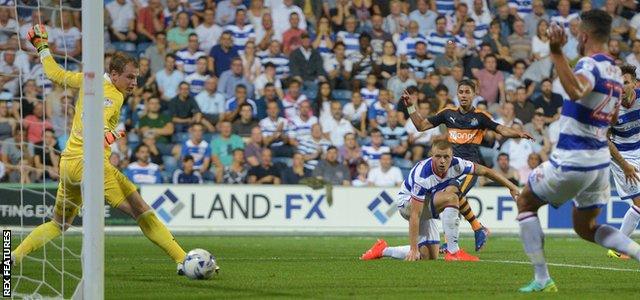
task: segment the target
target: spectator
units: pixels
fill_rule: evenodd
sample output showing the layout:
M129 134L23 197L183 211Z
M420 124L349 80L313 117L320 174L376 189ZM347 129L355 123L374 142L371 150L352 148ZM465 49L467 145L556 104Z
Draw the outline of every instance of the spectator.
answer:
M244 49L240 56L242 60L244 77L249 81L255 84L256 79L260 74L262 70L262 66L260 60L256 54L256 46L254 40L250 40L244 45Z
M268 103L273 102L277 103L280 110L281 116L285 115L282 112L284 109L282 102L277 94L276 87L270 83L266 83L263 96L256 101L256 106L257 110L256 119L261 120L267 117L266 110Z
M289 22L285 22L284 20L288 20L292 13L296 13L299 18L299 29L303 30L307 30L307 24L305 16L301 8L295 5L293 0L283 0L281 5L271 8L273 19L278 20L274 24L275 35L283 38L283 34L289 29L291 25Z
M45 114L44 105L42 102L36 102L34 105L33 112L25 117L22 122L22 126L27 132L27 141L34 144L42 142L43 138L43 134L46 129L54 129L47 115Z
M34 151L33 144L27 142L27 132L21 128L17 128L13 133L13 137L5 139L2 144L2 148L0 152L0 160L4 165L6 174L8 174L9 182L24 183L28 183L32 182L32 178L33 168L30 167L33 161Z
M168 155L163 157L163 156L158 147L155 138L149 135L147 136L143 136L142 140L142 144L147 146L149 150L149 160L154 163L158 165L162 168L169 171L169 175L175 168L176 164L172 157ZM131 160L136 160L135 152ZM165 164L165 157L167 161Z
M505 100L505 94L504 77L503 73L497 70L497 60L496 56L492 54L489 54L484 57L484 68L474 73L474 77L478 79L480 89L479 93L487 102L488 106L496 105L497 103L501 103L504 98Z
M631 42L632 48L632 49L631 53L627 55L625 59L626 63L636 66L636 74L639 78L640 76L640 39L635 39Z
M489 31L483 38L483 44L487 44L490 48L491 51L488 53L497 53L504 48L508 49L508 44L507 37L502 34L503 29L502 29L500 21L498 19L494 19L490 24ZM483 59L482 55L479 59Z
M304 178L312 176L312 170L305 167L305 163L304 161L303 154L299 153L294 153L292 159L293 163L291 168L288 168L283 171L282 178L283 184L299 184L300 180Z
M416 9L412 11L409 15L409 19L416 22L419 26L419 33L425 36L431 31L435 29L435 21L438 15L437 13L430 9L430 1L424 0L417 0L416 3Z
M337 159L338 157L338 151L335 146L331 146L327 148L325 159L321 160L313 171L312 176L323 180L333 185L338 185L349 186L351 182L350 172L345 165L339 163Z
M532 13L527 14L524 18L525 26L526 30L528 34L529 38L531 38L537 34L537 27L540 21L543 20L549 21L549 17L545 10L543 0L532 0Z
M148 0L147 6L139 9L137 14L136 31L138 38L138 43L137 52L140 53L145 52L147 48L155 42L157 33L165 31L164 23L163 6L160 0Z
M199 171L194 169L194 158L190 155L185 155L182 161L182 169L178 169L173 173L173 177L172 184L203 184L203 179Z
M16 61L16 52L13 50L6 50L1 53L3 61L0 61L0 74L3 76L0 76L0 92L1 94L4 90L10 94L9 97L1 97L5 100L11 99L13 95L16 95L19 91L20 77L19 75L21 71L19 66Z
M569 31L567 35L567 41L565 45L564 45L562 49L565 54L569 60L575 60L580 57L578 36L579 32L580 20L577 18L570 20L569 27ZM609 40L612 41L614 40Z
M363 33L358 37L359 47L359 51L352 52L350 55L347 48L346 54L348 59L345 65L345 71L350 73L350 77L358 81L358 83L363 82L368 74L372 72L377 67L376 62L378 58L370 44L371 37L367 33Z
M257 105L253 100L248 98L246 85L240 84L235 87L235 97L228 99L225 104L225 111L223 119L233 122L238 118L240 110L240 106L245 103L251 105L253 114L257 114Z
M446 31L451 33L455 36L458 35L462 35L462 31L464 26L467 19L469 19L468 15L468 7L467 3L459 3L455 5L455 12L445 15L447 22Z
M326 81L326 75L323 66L323 59L319 52L311 47L311 39L307 33L303 33L301 36L301 46L292 52L290 56L290 67L291 75L294 79L303 83L304 90L309 94L315 96L318 88L317 82L322 81Z
M531 1L513 0L509 0L508 2L508 6L510 11L509 14L518 17L519 19L523 19L527 17L532 11L532 5Z
M301 46L301 38L303 33L307 32L299 27L300 21L300 16L296 12L292 12L288 18L290 26L288 30L284 31L282 35L283 53L288 56L292 52L297 49Z
M390 5L390 14L385 17L383 28L391 34L401 34L405 31L409 24L409 18L402 11L402 3L397 0L392 0L389 5Z
M112 153L118 155L118 159L119 165L113 165L117 168L121 170L125 169L133 159L132 158L133 151L127 142L127 139L122 138L117 140L114 144L111 145L111 149Z
M457 44L457 56L462 57L471 56L475 54L479 50L481 42L483 37L476 35L476 29L475 20L471 18L466 18L460 34L455 37L455 41ZM464 5L460 5L460 7L464 7Z
M289 59L282 54L281 44L277 40L273 40L269 45L268 51L265 56L261 58L261 64L265 65L270 62L276 66L276 80L286 80L289 75Z
M392 152L389 146L384 145L383 140L383 135L379 129L373 129L370 134L371 138L371 143L368 145L362 146L362 157L368 164L372 169L378 167L380 163L380 159L382 154Z
M519 119L525 124L526 124L532 121L535 110L535 105L528 99L526 89L524 86L521 86L516 89L515 102L515 116Z
M273 154L277 157L290 157L294 151L293 147L297 144L296 140L292 137L292 125L284 118L279 116L279 109L276 103L271 102L267 104L267 117L261 120L259 124L263 134L263 144L273 150Z
M233 23L236 12L239 9L246 9L246 6L244 5L242 0L223 0L218 3L216 7L216 11L215 20L218 25L224 26Z
M428 154L432 140L442 132L439 127L432 128L426 131L418 131L412 120L408 119L405 125L405 129L408 136L408 142L412 156L412 161L416 162L423 159ZM428 102L423 101L418 103L418 112L424 117L432 115L430 106Z
M371 44L374 53L378 56L382 55L384 42L388 40L392 40L393 36L389 33L385 31L383 27L384 23L384 18L378 14L374 14L371 19L372 28L369 33L371 37ZM357 52L357 42L355 45L355 49ZM355 40L357 41L357 37Z
M243 150L244 144L241 137L232 133L231 123L227 121L223 121L218 124L220 134L211 141L212 162L216 168L222 168L231 165L233 158L233 150L238 149Z
M257 45L260 50L266 50L269 46L272 41L280 39L282 38L275 36L275 31L273 25L273 21L272 16L270 12L266 11L262 16L260 26L256 26L256 41Z
M211 132L213 127L210 123L202 118L202 114L197 103L194 98L190 95L189 86L185 81L179 84L179 94L168 103L168 108L173 122L175 125L175 132L187 132L187 130L192 124L199 123L203 123Z
M384 145L390 148L392 156L396 158L403 159L408 149L408 134L406 130L403 126L399 126L398 121L398 112L394 111L390 111L388 115L388 121L386 126L381 126L379 129L384 139Z
M261 153L260 161L260 165L251 168L248 172L248 177L247 182L251 184L272 184L279 185L281 182L281 172L279 168L272 163L272 151L268 148L264 148Z
M383 43L383 53L379 60L377 64L380 71L380 77L384 80L388 80L398 74L398 65L400 64L400 60L396 54L397 50L396 46L393 41L389 40Z
M198 37L196 33L190 33L187 38L186 48L176 51L176 63L177 69L184 73L187 76L195 72L196 72L196 65L199 58L205 57L205 53L199 49ZM206 72L206 63L205 65L205 69L200 71L202 73Z
M516 118L515 113L515 105L517 105L513 102L505 102L502 104L502 108L500 111L500 115L501 116L496 119L496 123L507 127L511 127L515 124L518 124L523 125L523 122L519 119Z
M331 56L327 57L323 59L323 66L324 70L327 75L330 86L334 87L337 89L346 89L350 86L349 81L351 75L351 71L347 71L347 63L351 64L348 59L345 55L345 46L343 42L339 41L334 44Z
M236 57L232 59L231 65L231 69L224 71L220 76L218 86L218 92L224 94L227 99L233 97L236 91L236 87L239 85L243 85L248 93L247 95L254 95L253 86L244 76L242 61L240 57Z
M399 99L405 89L410 86L417 86L417 82L414 79L410 78L410 73L409 69L410 69L409 65L405 63L401 63L397 74L389 79L387 83L387 88L391 93L395 103Z
M497 159L497 164L492 169L505 178L506 178L514 184L518 185L520 179L518 171L512 167L511 168L510 162L510 158L508 154L504 153L499 153ZM485 177L481 177L479 184L482 186L501 186L500 184L493 181Z
M249 140L246 144L244 151L244 154L246 161L250 167L254 167L260 165L260 157L262 152L263 146L263 139L262 132L260 127L254 127L251 131L251 135Z
M169 101L177 95L178 91L178 87L184 79L184 74L180 71L175 68L176 57L172 54L166 54L164 61L164 68L156 73L155 77L156 79L156 83L161 94L162 100Z
M218 81L217 77L211 77L205 80L204 90L203 90L195 96L195 100L203 116L203 118L213 125L217 124L219 120L221 115L225 112L225 105L226 103L225 96L221 93L217 91L217 85Z
M247 42L250 41L255 41L255 32L254 28L252 24L247 24L246 19L246 10L243 8L238 8L235 12L235 19L233 24L226 25L223 30L231 32L233 39L233 47L239 51L243 51Z
M330 107L332 118L328 119L322 124L323 132L324 136L331 141L333 146L339 147L343 145L344 141L344 136L348 133L355 133L355 130L352 125L349 121L343 118L342 112L342 108L340 102L336 101L331 101Z
M510 90L515 92L518 87L523 86L527 86L523 77L523 75L526 69L526 64L524 60L516 60L513 64L513 73L506 78L505 83L505 89L508 93ZM531 87L527 89L527 96L531 95L529 92L533 93L533 89L536 85L528 85Z
M221 176L217 176L218 180L218 183L233 184L242 184L247 182L247 177L249 170L245 162L244 152L241 148L237 148L232 150L232 162L227 166L222 166L218 169L223 171L222 172Z
M369 186L384 187L399 187L403 181L403 176L401 170L397 167L392 165L392 158L390 153L383 153L380 159L380 163L378 167L374 167L370 170L368 174L367 179Z
M517 170L519 179L519 183L522 187L528 183L529 174L530 175L532 171L542 163L542 159L540 155L536 153L530 153L527 159L527 165Z
M135 44L138 38L135 32L135 12L133 3L125 0L115 0L105 5L105 8L109 15L111 22L109 29L110 38L111 42L116 49L120 51L125 51L130 53L134 53L136 49Z
M177 14L182 11L183 11L183 8L178 1L179 0L167 0L166 2L166 6L163 12L164 16L164 22L165 28L169 28L174 27L176 22L177 22Z
M312 44L313 48L317 50L321 55L323 59L327 58L331 56L331 52L334 45L335 35L332 33L329 19L324 16L319 18L317 26L317 32L313 40Z
M40 142L34 145L35 152L33 158L35 173L35 180L37 181L58 180L60 175L58 166L60 161L60 149L58 146L54 131L50 129L46 129L44 135L44 139Z
M359 48L361 49L362 43L360 41L361 33L356 32L357 28L357 19L352 15L346 17L344 23L344 29L340 28L334 28L337 32L336 36L337 40L342 42L345 46L345 54L348 58L353 54L357 53ZM333 19L335 22L335 17Z
M190 27L189 20L189 16L187 12L183 11L177 14L177 19L176 26L172 28L167 31L167 41L169 42L169 46L174 52L185 47L188 45L191 34L195 34L194 29ZM196 36L196 43L197 41L197 34Z
M298 113L290 122L291 127L293 136L298 140L305 138L311 137L312 126L318 123L318 118L314 116L312 111L310 102L308 100L300 103ZM320 135L321 137L321 130Z
M451 69L450 75L442 77L442 84L446 87L449 92L449 96L448 98L452 99L457 97L457 86L460 81L464 79L468 79L464 76L464 67L460 64L454 64Z
M298 108L301 103L308 100L305 94L300 93L301 87L301 82L295 79L290 81L288 88L282 101L284 117L288 120L293 120L298 114Z
M343 114L345 118L351 122L353 126L361 131L366 130L367 112L367 104L363 102L362 96L359 91L352 91L351 102L346 104L343 108Z
M160 99L153 97L147 101L146 107L147 105L146 114L140 119L139 126L139 131L142 137L147 136L152 136L156 141L158 148L163 155L169 155L171 152L171 138L174 132L174 126L171 116L169 116L160 112Z
M209 64L214 70L216 76L219 77L226 71L229 70L232 62L232 59L238 56L238 51L233 45L233 40L231 31L224 31L220 36L219 43L211 48L209 55L212 59ZM242 63L240 60L240 66ZM240 69L242 70L242 66Z
M137 160L134 162L128 165L124 172L127 177L135 184L157 184L162 183L162 178L160 168L157 164L150 162L150 157L149 148L145 145L139 145L136 150L135 153Z
M537 110L534 115L532 121L524 126L525 131L530 133L533 137L535 142L542 146L543 146L543 152L547 152L547 150L550 150L550 145L548 145L548 141L546 139L547 134L548 136L547 130L547 126L545 126L544 117L543 113L541 111Z
M541 83L541 93L538 97L533 100L534 105L536 109L542 108L544 116L545 123L549 124L559 119L563 103L563 100L561 95L552 92L552 83L550 79L546 78Z
M379 95L380 90L377 86L377 78L374 72L367 75L366 81L366 85L360 89L360 94L365 103L367 107L370 107L377 99Z
M527 139L517 138L511 138L506 141L501 147L501 151L509 155L510 161L510 166L516 169L524 168L527 164L527 159L530 153L537 153L541 151L541 146L533 141ZM515 130L522 131L522 125L518 124L513 124L511 127Z
M612 18L611 32L610 39L619 41L623 39L623 36L627 36L629 32L629 21L617 14L621 10L618 10L619 2L618 0L606 0L603 10L609 14Z
M377 101L373 105L369 107L368 114L369 126L374 129L380 126L385 126L387 122L388 113L395 110L395 105L391 101L391 96L389 91L385 89L381 90Z
M548 22L545 20L541 20L538 25L537 30L537 34L533 38L531 42L531 49L534 62L535 61L548 57L550 53L549 39L547 31L548 27Z
M331 144L331 142L323 137L322 132L320 125L316 123L311 128L311 133L308 137L298 138L299 144L297 148L297 153L303 154L304 167L310 170L314 170L317 165L319 160L326 151Z
M357 165L357 173L356 178L352 180L351 185L355 187L361 187L368 186L368 179L369 167L367 163L363 160L360 160Z
M254 82L255 92L255 97L258 99L264 95L264 91L267 84L272 84L275 88L276 94L282 98L284 94L282 88L281 81L276 79L276 67L273 63L269 62L264 65L264 72L257 76Z
M258 126L258 122L254 119L253 114L253 110L252 106L248 103L243 103L240 107L239 118L233 122L232 127L232 132L246 140L251 136L252 129Z
M470 12L470 17L476 21L476 34L483 37L488 33L489 26L492 21L493 17L488 8L486 1L480 0L473 0L472 6L473 6Z
M17 120L11 116L8 106L8 102L4 101L0 101L0 143L5 140L12 137L13 133L16 128L18 124Z
M169 53L168 48L168 44L166 38L166 33L160 31L155 34L155 42L150 45L145 51L143 56L150 60L150 68L152 73L156 74L164 68L166 63L166 57Z
M418 86L422 86L428 82L427 74L431 74L435 72L434 65L434 58L428 55L427 50L427 46L425 42L421 41L417 41L415 44L415 52L413 56L407 61L411 69L411 74L414 80L417 82Z
M526 61L531 57L532 51L532 44L528 36L527 36L524 22L519 19L514 22L514 33L507 38L510 48L510 54L513 59L518 59Z
M506 38L513 33L513 28L512 26L517 17L509 13L509 9L507 3L504 3L497 6L496 16L494 20L498 21L501 27L500 32L502 38ZM508 47L508 44L504 44L504 45Z
M52 36L49 42L51 53L74 58L81 59L82 50L81 33L79 29L73 25L73 16L70 11L62 10L60 17L62 25L52 32Z
M446 16L441 15L436 18L436 29L427 35L427 40L429 47L429 53L433 56L437 56L445 53L445 47L448 41L450 41L454 39L453 35L452 35L446 31L447 21Z
M190 85L190 92L193 97L197 96L204 88L205 83L210 77L207 71L207 58L203 56L197 59L196 62L195 72L185 77L185 81Z
M211 49L217 44L223 31L222 27L215 23L215 13L213 9L207 8L209 9L205 9L203 22L195 28L195 32L198 36L198 40L200 41L200 49L206 53L210 53Z
M194 160L194 168L200 172L205 180L209 180L213 179L213 174L209 170L211 159L211 149L208 142L203 139L204 128L200 123L195 123L189 129L190 137L181 145L176 145L173 150L174 156L179 156L182 160L187 155L191 155Z

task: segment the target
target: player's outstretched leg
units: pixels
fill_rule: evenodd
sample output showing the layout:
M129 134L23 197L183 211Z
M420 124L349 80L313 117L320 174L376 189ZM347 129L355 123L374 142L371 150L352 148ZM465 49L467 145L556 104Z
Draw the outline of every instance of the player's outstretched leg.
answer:
M534 280L527 285L519 289L520 292L530 293L531 292L557 292L557 287L551 278L550 278L544 254L543 244L544 236L540 222L537 215L537 211L544 203L537 199L531 191L527 184L521 195L517 202L519 215L517 217L520 229L520 237L526 253L534 267Z
M48 242L62 234L61 224L55 220L50 221L42 224L35 228L18 246L12 253L12 259L14 263L19 263L25 257L30 253L40 248Z
M464 179L462 183L460 188L462 197L459 198L459 210L460 212L471 226L474 232L475 242L475 252L480 251L484 246L488 238L489 234L489 230L481 224L472 210L465 196L470 189L476 184L477 180L477 175L467 175Z
M156 215L146 203L137 191L133 191L118 208L136 219L139 226L146 237L159 247L178 264L178 272L180 275L181 265L186 255L186 253L180 246L165 225L158 219Z
M633 203L626 213L623 219L622 225L620 231L625 235L630 237L633 232L637 227L640 221L640 197L633 198ZM626 255L610 249L607 256L615 258L627 259L630 258Z
M458 204L459 198L457 194L458 188L453 185L434 195L434 204L437 210L440 211L440 217L442 220L444 234L447 241L446 248L445 260L450 261L478 261L479 258L468 254L458 246L459 230L459 211Z

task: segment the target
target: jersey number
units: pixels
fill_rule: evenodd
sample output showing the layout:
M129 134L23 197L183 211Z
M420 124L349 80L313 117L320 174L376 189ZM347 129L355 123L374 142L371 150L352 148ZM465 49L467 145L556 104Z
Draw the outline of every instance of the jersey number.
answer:
M605 112L604 109L607 107L613 96L613 93L616 92L620 95L622 94L622 88L620 85L607 81L604 86L609 90L609 93L605 99L596 107L591 115L592 118L596 120L605 122L610 123L615 113L618 109L620 105L621 101L620 102L620 97L617 98L616 103L614 109L609 112Z

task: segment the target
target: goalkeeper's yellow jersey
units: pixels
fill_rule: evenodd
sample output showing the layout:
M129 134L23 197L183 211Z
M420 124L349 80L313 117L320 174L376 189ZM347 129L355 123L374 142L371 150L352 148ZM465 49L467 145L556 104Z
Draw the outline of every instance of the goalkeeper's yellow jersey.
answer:
M114 130L118 124L120 116L120 111L124 101L124 95L116 89L106 74L103 82L104 94L104 99L100 100L104 102L104 130ZM62 154L62 159L68 159L79 158L83 156L83 124L82 120L83 110L83 94L81 89L75 105L75 111L70 135L65 148ZM41 60L45 74L49 79L58 84L72 88L78 89L82 88L84 74L79 72L66 71L57 64L50 54L46 53L41 53ZM105 150L105 159L108 160L112 150L108 146Z

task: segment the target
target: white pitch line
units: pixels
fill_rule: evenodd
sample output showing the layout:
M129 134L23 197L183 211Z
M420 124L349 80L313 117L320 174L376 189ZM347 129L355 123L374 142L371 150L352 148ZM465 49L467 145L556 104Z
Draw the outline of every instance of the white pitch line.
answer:
M584 269L605 270L609 271L630 272L640 272L640 269L629 269L621 268L603 267L599 266L577 265L572 264L554 263L547 263L547 265L552 266L558 267L575 268ZM480 262L491 262L495 263L514 264L530 265L530 262L522 261L500 260L489 260L481 259Z

